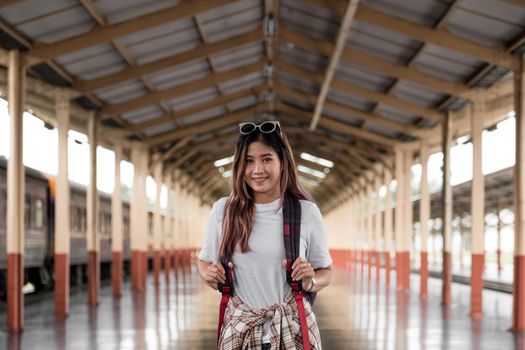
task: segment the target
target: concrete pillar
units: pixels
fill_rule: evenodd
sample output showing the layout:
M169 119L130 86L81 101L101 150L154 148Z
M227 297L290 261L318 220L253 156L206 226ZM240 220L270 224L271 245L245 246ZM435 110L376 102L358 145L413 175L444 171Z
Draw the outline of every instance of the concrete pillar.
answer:
M138 143L134 143L132 146L131 156L134 167L133 192L130 208L130 231L131 261L132 289L139 291L145 291L146 287L147 262L148 240L148 218L146 188L146 178L148 174L148 151Z
M172 249L171 224L172 207L173 201L172 194L171 181L170 176L165 176L164 182L167 188L167 201L168 199L167 208L164 216L163 223L163 230L162 245L164 253L164 267L166 286L169 286L170 277L170 273L172 265Z
M88 122L89 156L89 162L90 180L87 195L87 239L88 261L87 273L88 275L88 303L91 305L97 305L99 302L100 276L100 245L98 227L98 207L97 172L97 155L98 133L98 123L96 114L90 111Z
M497 258L497 263L498 275L501 275L502 268L501 257L501 222L500 215L501 209L498 205L498 208L496 209L497 225L496 227L497 231L497 252L496 250Z
M24 198L25 188L24 181L25 175L23 161L23 114L25 99L25 69L22 57L18 51L9 51L8 82L8 102L10 125L10 154L7 169L7 235L6 239L7 265L7 327L9 331L20 332L24 329L24 299L22 291L24 279Z
M160 200L162 183L163 163L158 156L154 164L154 179L156 183L156 196L155 209L153 221L153 249L154 253L153 262L154 284L158 284L160 280L161 265L162 257L161 245L162 237L161 214L161 209Z
M374 246L375 254L376 279L379 283L380 278L381 260L382 226L382 221L381 198L379 193L381 186L381 179L378 175L375 182L376 193L374 207L375 205L375 223L374 227L375 235L374 242L375 240L375 248Z
M403 283L402 277L404 273L403 257L404 253L403 248L404 213L404 190L405 192L403 167L404 163L404 151L397 149L395 151L395 177L397 182L396 191L395 229L396 263L396 286L398 290L403 288L402 281Z
M520 59L520 69L514 74L515 80L515 87L514 92L516 124L516 158L514 179L515 185L515 244L514 267L513 304L513 316L512 329L521 331L525 330L525 56L522 55Z
M122 155L123 151L121 145L115 145L114 151L115 157L114 189L112 195L112 279L113 295L118 297L122 295L122 281L123 259L123 241L124 237L123 230L123 217L122 196L121 173L120 166L122 159Z
M443 173L442 200L443 216L442 220L443 240L443 270L442 277L443 281L442 286L442 305L450 305L451 301L451 287L452 277L451 254L451 236L452 228L451 226L453 209L452 206L452 188L450 182L450 151L452 143L453 126L452 119L452 114L449 112L443 125L442 135L443 139L442 149L443 153Z
M392 206L392 193L390 189L390 184L392 180L392 174L387 170L385 170L384 175L384 180L386 188L385 202L384 227L385 253L385 267L386 285L390 285L391 258L392 246Z
M422 141L420 149L420 153L421 169L422 169L421 176L420 214L420 235L421 247L420 258L421 262L420 271L420 296L426 298L428 295L428 239L429 230L430 208L430 197L428 183L428 167L429 149L426 141Z
M413 236L413 209L411 197L412 190L411 189L411 168L413 161L413 152L409 150L405 151L403 175L404 183L405 188L403 192L405 198L403 202L404 206L403 212L404 222L404 228L402 232L402 246L403 254L401 255L403 266L402 285L405 290L410 290L410 276L411 272L410 261L410 252Z
M482 299L483 281L484 259L485 205L484 177L482 171L482 139L484 112L484 101L475 101L473 106L466 107L470 110L471 126L471 133L473 148L473 175L471 197L471 252L472 256L471 271L471 316L480 316L482 313Z
M70 104L69 95L61 92L57 97L55 103L56 114L58 126L58 174L56 178L55 207L55 237L54 242L55 298L55 314L58 316L64 316L69 314L69 293L70 265L69 261L70 253L70 191L68 177L68 135L70 120Z
M372 186L368 186L367 191L366 199L367 205L367 228L366 235L367 249L368 275L369 280L372 275L372 270L374 254L374 211L373 204L374 206L373 194L373 190Z

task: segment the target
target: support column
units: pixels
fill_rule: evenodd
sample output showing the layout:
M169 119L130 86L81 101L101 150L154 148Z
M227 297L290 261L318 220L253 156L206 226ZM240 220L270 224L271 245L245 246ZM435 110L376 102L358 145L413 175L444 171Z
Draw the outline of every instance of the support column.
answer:
M404 273L403 256L404 255L402 238L403 240L404 220L404 189L405 191L403 170L404 156L403 151L395 148L395 177L397 182L396 191L395 227L396 265L396 285L398 290L403 288L402 277Z
M122 196L121 175L120 166L122 159L122 148L119 144L114 147L115 156L114 189L112 195L112 279L113 295L117 297L122 296L122 282L123 260L123 219Z
M18 51L9 51L8 84L8 102L10 125L10 154L7 169L7 235L6 239L7 265L7 327L9 331L20 332L24 329L24 297L22 291L24 279L24 199L25 188L24 183L25 175L23 163L23 108L25 101L25 70L22 57Z
M56 178L55 205L55 236L54 243L55 299L55 314L58 316L65 316L69 314L69 302L70 268L69 260L70 254L70 191L68 177L68 135L70 120L70 106L69 95L65 93L59 93L56 99L55 107L58 126L58 174Z
M367 190L367 228L366 237L368 253L368 278L370 279L372 275L372 271L374 252L374 219L373 221L374 216L374 212L373 203L374 205L372 189L370 185Z
M421 297L426 298L428 295L428 276L429 272L428 267L428 241L430 210L430 198L428 184L428 163L429 151L427 141L422 141L420 149L420 158L422 171L421 176L420 216L420 227L421 247L420 258L421 262L420 271L420 293Z
M482 301L483 279L484 261L485 211L485 201L484 178L482 171L482 139L484 112L484 101L475 101L473 106L469 106L471 122L471 133L473 148L473 173L471 197L471 252L472 256L471 271L471 316L478 317L482 315Z
M519 71L515 72L515 87L514 91L516 124L516 156L514 180L515 182L515 244L514 267L513 302L513 316L512 329L519 331L525 330L525 56L522 55L520 59L520 66Z
M390 183L392 182L392 174L387 170L385 170L384 175L384 180L386 188L387 188L385 200L384 230L385 248L385 266L386 284L389 285L390 283L391 261L392 243L392 195L390 187Z
M497 262L498 276L500 276L502 271L501 254L502 253L501 248L501 221L500 216L501 208L498 206L496 210L497 224L496 229L497 227L497 252L496 250L497 258Z
M98 125L97 117L94 112L90 112L88 123L88 128L90 172L90 179L87 196L87 238L88 260L87 275L88 273L88 303L91 305L97 305L99 302L100 276L100 245L98 227L98 202L97 179L97 154L98 132Z
M162 243L164 254L164 266L165 278L166 286L169 286L171 266L172 266L172 249L171 226L172 204L172 196L171 181L169 176L166 176L164 182L167 187L167 208L164 216L163 223L163 228Z
M376 277L376 281L380 281L381 257L381 245L382 223L381 198L379 193L381 186L381 178L377 176L375 184L376 189L375 212L375 240L374 238L375 244L375 257Z
M146 184L146 178L148 174L147 165L148 167L148 151L139 144L135 142L132 146L131 156L134 167L133 190L130 208L130 231L131 263L132 289L139 291L145 291L146 287L147 261L148 239L148 218L147 207Z
M404 180L403 184L405 188L403 192L404 198L403 202L404 206L403 210L404 226L402 233L402 255L401 257L403 266L402 283L403 288L408 291L410 288L410 276L411 272L410 261L410 251L413 235L413 210L411 196L411 168L413 161L413 151L406 150L404 158L403 178Z
M160 197L161 193L163 164L159 156L154 163L154 179L156 183L156 196L155 209L153 221L153 255L154 253L153 262L154 284L158 284L160 280L161 264L162 259L161 242L162 241L161 212Z
M451 235L452 227L451 227L453 208L452 207L452 188L450 182L450 152L452 141L453 128L452 115L449 111L443 124L442 136L443 140L442 148L443 154L443 175L442 198L443 216L442 220L443 240L443 260L442 277L443 281L442 286L442 305L450 305L451 301L451 284L452 280L451 251Z

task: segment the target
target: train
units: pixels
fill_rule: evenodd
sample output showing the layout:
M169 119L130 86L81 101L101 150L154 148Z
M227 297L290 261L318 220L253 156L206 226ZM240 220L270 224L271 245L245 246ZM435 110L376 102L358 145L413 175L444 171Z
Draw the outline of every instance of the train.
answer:
M25 232L24 243L24 284L31 284L30 289L36 292L53 287L54 228L55 212L55 177L25 166L25 192L24 215ZM70 280L72 285L86 283L87 249L86 233L87 229L86 190L85 186L70 182ZM111 251L112 228L111 195L99 192L98 230L100 239L100 248L101 278L110 277L112 256ZM7 160L0 156L0 297L5 299L6 291L7 262L6 255L7 219ZM123 273L128 275L131 255L130 248L129 202L123 200ZM151 231L153 213L149 213Z

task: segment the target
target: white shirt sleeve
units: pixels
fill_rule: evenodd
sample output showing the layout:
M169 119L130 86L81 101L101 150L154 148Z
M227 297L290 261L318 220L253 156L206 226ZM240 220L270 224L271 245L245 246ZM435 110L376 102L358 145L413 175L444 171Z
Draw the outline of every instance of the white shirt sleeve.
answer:
M308 212L301 214L306 216L308 231L308 237L306 258L314 269L321 268L326 268L332 264L332 260L329 252L325 228L321 212L315 203L310 203Z
M212 263L218 260L218 252L221 226L220 228L220 221L221 223L223 218L219 219L219 215L222 215L223 210L220 209L224 206L225 202L222 199L215 202L209 215L208 222L204 239L201 248L199 255L199 259L207 262Z

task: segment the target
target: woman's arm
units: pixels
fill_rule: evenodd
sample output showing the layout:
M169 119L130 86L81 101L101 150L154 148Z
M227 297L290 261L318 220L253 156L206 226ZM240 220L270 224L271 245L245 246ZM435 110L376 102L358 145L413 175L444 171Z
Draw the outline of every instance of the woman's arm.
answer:
M330 284L332 275L332 270L331 265L327 267L314 270L315 271L315 275L316 285L308 292L318 292ZM303 280L303 289L308 288L309 288L311 282L311 278L310 280ZM306 283L307 281L307 285L305 285Z

